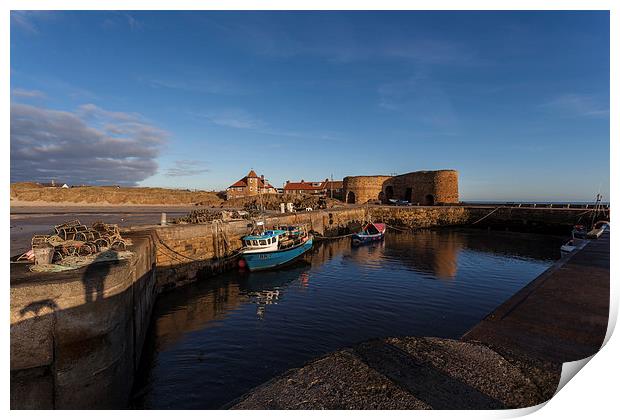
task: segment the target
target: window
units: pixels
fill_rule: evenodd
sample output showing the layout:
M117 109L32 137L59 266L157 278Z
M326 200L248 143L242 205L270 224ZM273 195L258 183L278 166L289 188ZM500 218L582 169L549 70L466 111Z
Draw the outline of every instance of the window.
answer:
M252 243L253 246L258 246L258 242L257 240L253 240Z
M266 245L266 240L259 240L259 244L262 245Z

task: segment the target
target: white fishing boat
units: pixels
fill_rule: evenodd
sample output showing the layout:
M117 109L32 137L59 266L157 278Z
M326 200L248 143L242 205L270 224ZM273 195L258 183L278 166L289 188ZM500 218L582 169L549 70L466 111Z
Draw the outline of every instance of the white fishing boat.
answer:
M605 220L594 221L602 215L604 218L606 214L602 201L603 196L599 193L596 196L595 206L591 216L590 229L589 231L583 224L575 225L571 233L571 239L560 247L561 255L564 256L573 252L578 248L581 247L584 242L590 239L596 239L600 237L604 231L610 227L609 221Z
M582 242L587 240L587 232L585 226L581 225L575 225L571 233L571 238L568 242L561 246L560 250L562 257L576 250Z

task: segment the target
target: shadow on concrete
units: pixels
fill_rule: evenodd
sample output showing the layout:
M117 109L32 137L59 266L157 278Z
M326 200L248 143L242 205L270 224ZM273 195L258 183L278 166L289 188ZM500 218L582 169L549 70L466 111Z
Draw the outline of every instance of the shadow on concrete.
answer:
M118 254L116 251L111 250L101 254L100 253L92 263L88 265L82 277L82 281L84 288L85 303L89 303L104 298L105 281L112 268L119 265Z
M54 311L58 309L58 305L56 304L55 300L51 299L45 299L41 300L32 302L21 309L19 312L22 317L30 312L34 315L37 316L46 308Z

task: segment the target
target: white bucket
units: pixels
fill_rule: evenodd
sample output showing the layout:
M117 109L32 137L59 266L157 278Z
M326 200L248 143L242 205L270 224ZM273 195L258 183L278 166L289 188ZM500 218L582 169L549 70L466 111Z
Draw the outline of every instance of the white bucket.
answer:
M53 247L42 247L40 248L38 247L33 249L35 261L35 264L51 264L53 259L54 249Z

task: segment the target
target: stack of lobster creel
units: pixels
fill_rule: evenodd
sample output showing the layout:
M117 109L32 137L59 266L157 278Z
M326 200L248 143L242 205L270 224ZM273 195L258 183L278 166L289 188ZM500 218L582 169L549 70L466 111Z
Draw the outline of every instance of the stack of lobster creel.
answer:
M54 226L54 233L47 235L35 235L32 239L32 251L36 252L39 249L48 248L53 248L52 262L56 262L70 256L86 256L109 250L122 251L129 245L129 241L122 238L118 225L114 224L108 224L101 222L95 222L91 227L81 224L77 219L69 222Z
M215 220L221 220L225 221L243 219L247 219L251 213L247 211L228 211L222 210L200 209L196 209L184 216L174 219L173 223L178 224L202 224L211 222Z

